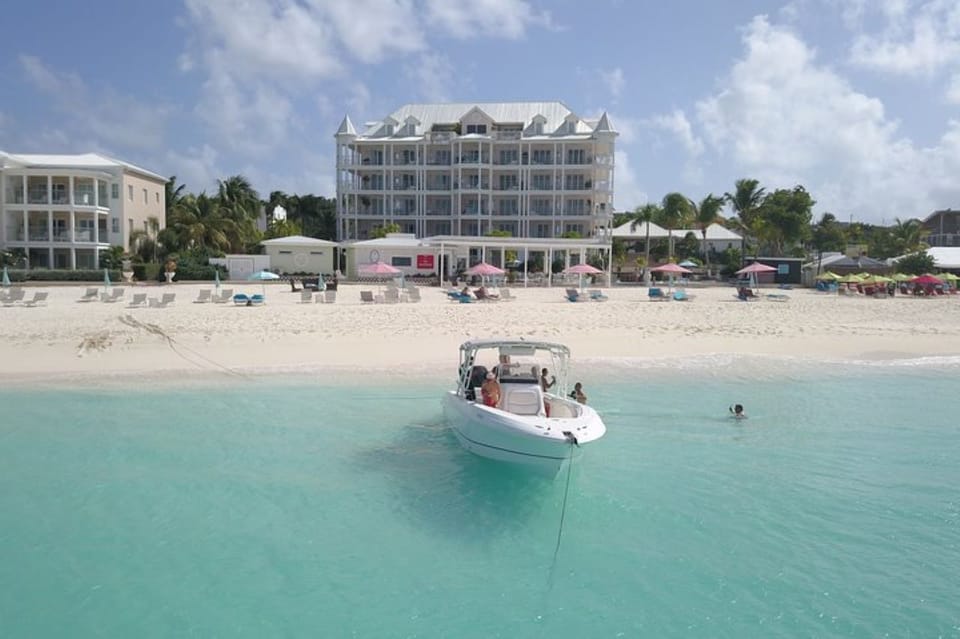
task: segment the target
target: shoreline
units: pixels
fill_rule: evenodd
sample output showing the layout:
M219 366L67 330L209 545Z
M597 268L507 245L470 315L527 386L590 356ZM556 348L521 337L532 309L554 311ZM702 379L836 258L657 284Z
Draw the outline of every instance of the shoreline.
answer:
M178 300L167 309L129 308L122 303L77 303L87 285L52 287L46 307L0 307L0 382L19 385L109 384L115 379L129 383L179 377L194 379L235 376L225 370L256 376L303 373L321 378L447 379L456 366L461 342L477 338L521 337L565 343L572 349L572 369L616 366L683 368L694 360L750 357L823 362L933 361L960 357L960 297L871 299L838 297L803 289L789 291L789 301L738 302L729 287L688 288L692 302L650 302L643 287L605 288L609 302L568 303L561 288L514 288L515 302L450 304L441 289L423 287L421 304L361 304L359 292L377 286L342 284L335 304L300 304L300 295L283 286L267 285L267 304L261 307L192 303L204 285L129 287L125 299L134 292L176 292ZM224 285L241 292L261 285Z

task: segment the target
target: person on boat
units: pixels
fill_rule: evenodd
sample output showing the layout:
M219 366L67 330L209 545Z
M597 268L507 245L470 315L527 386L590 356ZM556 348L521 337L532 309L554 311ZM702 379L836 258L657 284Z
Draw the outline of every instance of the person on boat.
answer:
M587 398L583 390L581 382L576 382L573 390L569 394L570 398L575 399L578 403L585 404L587 403Z
M501 388L496 376L492 371L486 374L486 379L481 387L481 393L484 405L490 407L498 407L501 399Z
M545 393L552 387L556 384L556 380L555 376L551 376L550 382L547 380L548 372L548 368L543 368L541 371L540 382L541 389Z
M744 419L747 417L744 411L744 407L740 404L735 405L728 408L735 419Z

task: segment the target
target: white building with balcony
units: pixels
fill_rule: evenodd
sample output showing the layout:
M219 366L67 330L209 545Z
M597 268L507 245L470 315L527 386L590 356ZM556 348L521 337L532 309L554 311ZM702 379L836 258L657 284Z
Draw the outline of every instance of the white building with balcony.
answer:
M156 218L162 230L165 220L165 177L133 165L93 153L78 155L49 155L0 153L0 250L22 249L26 256L28 268L56 268L60 269L95 268L99 267L99 253L114 244L129 248L130 232L137 230L151 231L149 218Z
M596 120L584 120L560 102L512 102L498 103L408 104L381 121L368 123L359 133L347 115L336 134L338 240L368 239L375 227L396 223L402 232L425 238L434 235L483 236L493 231L506 231L514 237L555 238L576 234L585 239L599 235L611 225L613 206L615 132L606 113Z

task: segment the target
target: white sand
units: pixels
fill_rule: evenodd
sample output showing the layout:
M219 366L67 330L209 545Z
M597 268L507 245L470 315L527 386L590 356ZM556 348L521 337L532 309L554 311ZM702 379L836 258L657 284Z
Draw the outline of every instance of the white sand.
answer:
M456 363L458 345L469 338L517 336L563 342L570 346L576 359L683 357L702 354L762 354L817 358L874 359L960 354L960 296L880 299L839 297L802 289L786 292L790 301L738 302L731 287L688 288L694 299L688 302L650 302L643 287L608 288L609 302L568 303L561 288L514 288L515 302L452 304L438 288L422 288L422 303L361 305L359 291L377 287L341 284L336 304L301 304L287 284L267 284L267 304L261 307L192 303L200 289L211 287L178 283L168 286L128 286L121 303L77 303L86 286L28 287L27 298L36 290L50 291L48 303L37 308L0 306L0 379L36 381L65 377L91 381L117 375L215 372L221 367L245 371L285 370L367 372L404 370L408 373L449 375ZM136 291L154 296L175 291L178 300L166 309L125 307ZM173 347L161 336L128 324L128 319L155 326L174 339ZM260 292L260 284L234 283L223 286L248 293Z

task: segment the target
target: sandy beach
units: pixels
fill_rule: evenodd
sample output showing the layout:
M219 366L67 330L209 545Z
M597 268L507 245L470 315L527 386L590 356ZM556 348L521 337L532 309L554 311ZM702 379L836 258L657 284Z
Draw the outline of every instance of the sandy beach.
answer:
M50 292L46 305L0 307L0 378L9 381L48 381L65 377L92 380L119 375L243 371L271 372L291 369L448 375L456 360L458 344L470 338L521 336L567 343L577 360L680 357L713 354L760 354L806 358L881 359L960 354L960 296L879 299L837 296L804 289L764 292L788 294L787 301L739 302L730 287L687 288L693 299L688 302L651 302L644 287L607 288L608 302L568 303L561 288L512 288L516 301L466 304L451 303L439 288L422 288L422 303L362 304L359 293L377 286L342 284L334 304L302 303L286 284L267 284L265 306L253 307L194 302L203 284L175 284L167 286L128 286L120 303L78 302L87 286L27 287L27 299L36 289ZM168 292L176 293L176 302L165 309L126 307L136 291L155 297ZM260 285L243 282L223 285L238 292L260 293Z

